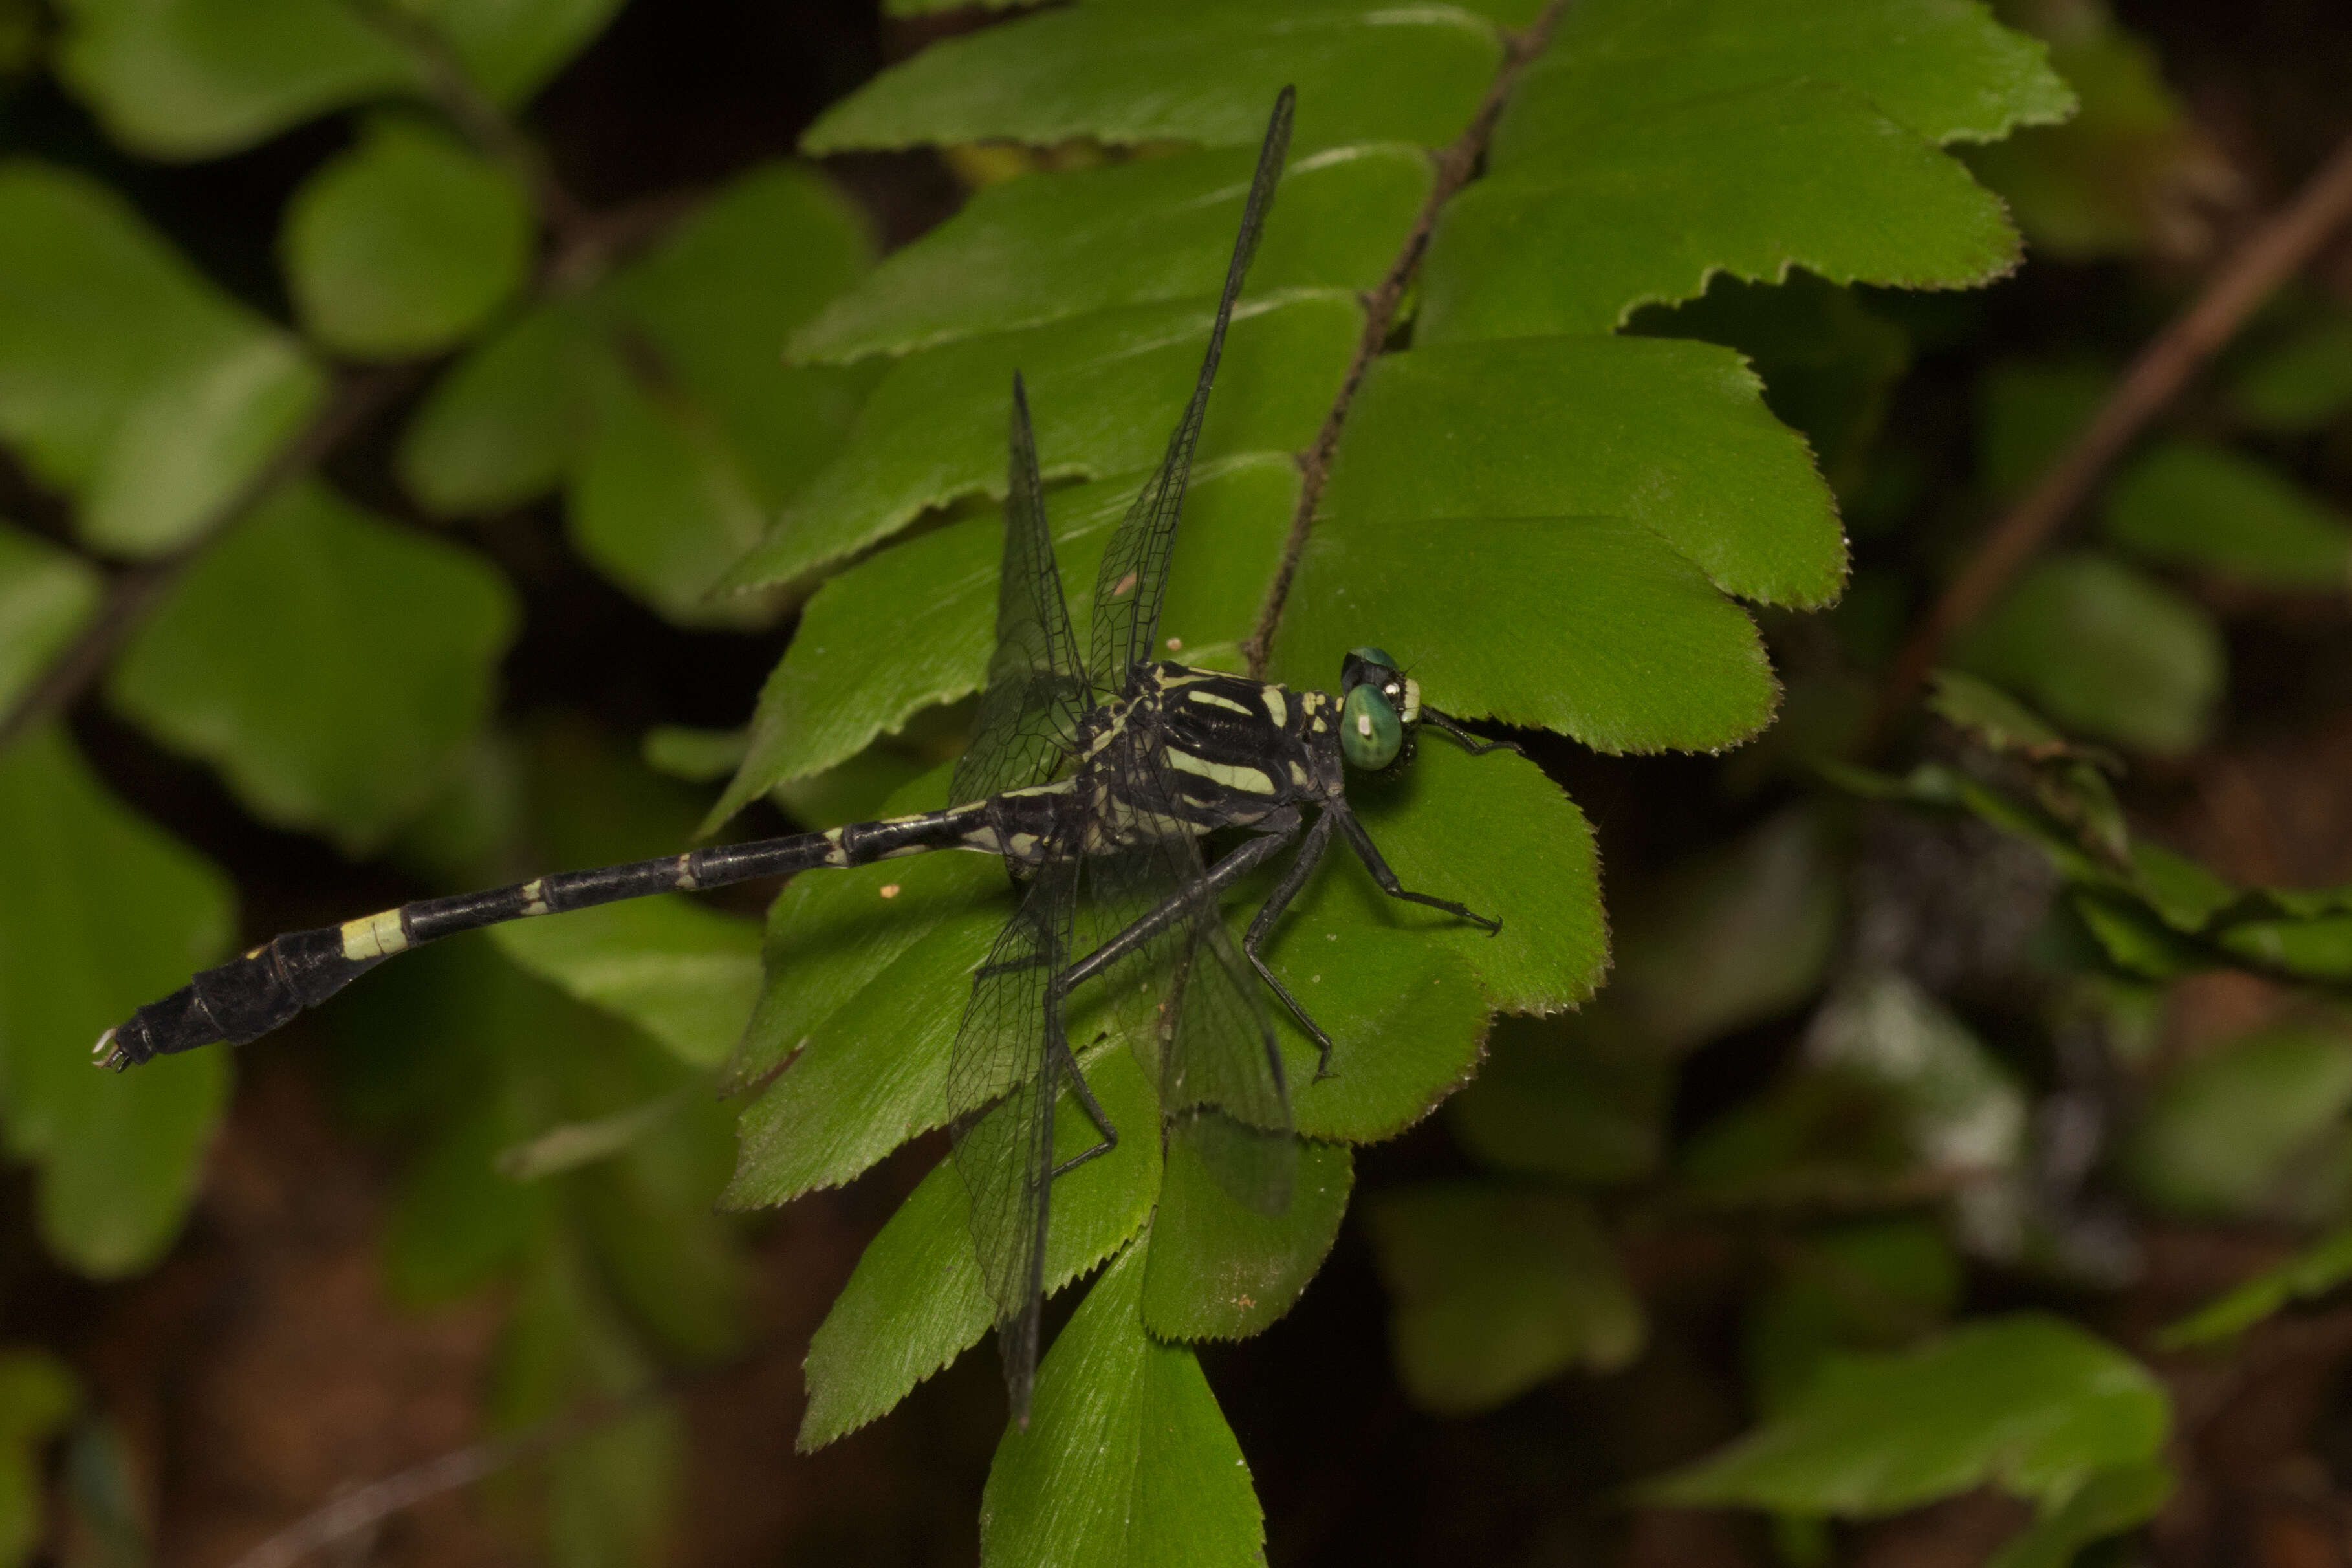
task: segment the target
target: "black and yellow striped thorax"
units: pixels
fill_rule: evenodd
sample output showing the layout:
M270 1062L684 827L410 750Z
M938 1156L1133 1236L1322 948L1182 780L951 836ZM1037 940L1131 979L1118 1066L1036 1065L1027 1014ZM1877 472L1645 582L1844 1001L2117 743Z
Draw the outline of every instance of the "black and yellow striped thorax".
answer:
M1337 793L1341 784L1328 696L1173 663L1137 666L1121 695L1097 711L1083 739L1076 799L1090 815L1088 846L1096 849L1255 823L1287 804Z

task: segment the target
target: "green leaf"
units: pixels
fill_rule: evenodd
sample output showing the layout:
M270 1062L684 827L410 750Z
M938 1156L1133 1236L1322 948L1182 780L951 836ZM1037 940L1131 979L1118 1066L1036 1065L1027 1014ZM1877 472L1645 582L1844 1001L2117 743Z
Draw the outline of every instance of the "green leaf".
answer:
M1835 1357L1786 1410L1726 1449L1643 1489L1650 1501L1677 1507L1748 1506L1815 1515L1867 1516L1895 1512L1987 1484L2052 1505L2062 1503L2098 1472L2155 1459L2168 1426L2168 1403L2159 1384L2137 1363L2071 1324L2038 1313L1976 1321L1908 1352Z
M749 741L748 729L716 730L667 724L648 728L641 741L640 756L650 770L693 784L710 784L725 780L740 769L746 756Z
M966 1187L950 1162L941 1162L919 1184L871 1243L812 1340L805 1363L809 1402L797 1441L799 1451L810 1452L877 1418L985 1333L996 1316L973 1256ZM1045 1273L1048 1291L1057 1290L1094 1268L1137 1233L1150 1215L1161 1183L1158 1102L1130 1052L1115 1047L1087 1060L1088 1083L1123 1136L1115 1149L1055 1179L1052 1187ZM1066 1092L1055 1109L1056 1157L1070 1158L1096 1142L1099 1134Z
M797 635L761 694L747 760L712 816L720 821L770 789L843 763L927 707L956 700L982 689L993 647L1002 545L1001 521L971 518L888 549L824 584L805 605ZM1265 453L1202 465L1187 492L1161 625L1191 663L1247 636L1265 587L1277 565L1300 479L1288 456ZM1071 616L1085 625L1099 556L1145 476L1131 475L1056 490L1046 505ZM924 627L919 638L903 635L909 623Z
M1832 860L1828 826L1813 813L1796 808L1775 816L1733 843L1673 868L1626 902L1620 915L1616 984L1611 997L1664 1051L1682 1050L1794 1009L1819 987L1840 942L1843 924L1842 870Z
M2237 900L2242 891L2196 860L2151 843L2135 842L2129 853L2137 880L2137 889L2167 924L2179 931L2194 931L2202 929L2213 916Z
M309 331L331 349L362 359L400 359L433 353L466 339L522 285L530 264L533 225L525 195L509 175L441 130L406 117L381 116L373 121L356 145L322 164L290 198L280 244L293 300Z
M2321 980L2352 979L2352 913L2297 919L2245 921L2231 924L2217 934L2220 943L2230 952L2299 976Z
M468 351L432 388L402 436L395 461L403 486L434 514L449 517L491 513L520 506L560 484L572 444L572 387L569 375L580 327L572 311L561 305L541 305L530 309Z
M2159 1341L2167 1349L2202 1344L2232 1338L2295 1302L2321 1298L2352 1279L2352 1226L2331 1231L2275 1267L2262 1271L2165 1331Z
M1764 399L1772 415L1803 435L1823 473L1840 495L1870 506L1864 523L1889 509L1874 495L1875 446L1895 385L1912 364L1910 333L1848 289L1801 270L1772 285L1746 282L1720 272L1710 279L1705 295L1675 306L1639 310L1628 330L1641 335L1696 339L1731 348L1745 356L1764 383Z
M476 82L494 100L509 106L520 105L594 37L620 7L621 0L404 0L404 6L442 32Z
M1662 1158L1672 1086L1672 1066L1647 1041L1637 1038L1603 1004L1594 1004L1570 1017L1550 1020L1507 1017L1498 1020L1487 1043L1487 1060L1449 1110L1455 1138L1480 1162L1505 1172L1549 1177L1578 1184L1614 1184L1641 1179L1655 1171Z
M2216 190L2231 177L2229 166L2165 82L2163 59L2151 41L2116 25L2104 6L2023 15L2053 40L2052 61L2081 97L2081 111L2066 124L2031 128L1998 145L1971 149L1967 161L2010 205L2038 252L2077 264L2112 257L2180 254L2184 245L2197 244L2187 208L2204 192Z
M2352 319L2334 315L2251 360L2229 385L2229 401L2242 418L2258 429L2293 434L2315 429L2335 421L2352 406Z
M54 729L29 733L0 757L0 862L9 866L9 897L0 900L0 1112L11 1153L42 1166L36 1211L45 1246L70 1267L96 1278L120 1278L150 1267L172 1241L194 1192L201 1157L227 1099L229 1057L218 1050L169 1058L121 1076L91 1069L89 1042L224 953L233 934L230 890L221 873L108 795Z
M473 553L369 517L313 481L289 486L194 564L126 649L109 679L109 700L162 742L215 764L242 800L264 820L328 835L355 854L374 847L425 806L447 780L490 704L495 662L512 635L516 607L502 577Z
M1497 145L1498 154L1518 138L1552 145L1636 116L1657 117L1705 96L1800 78L1838 84L1860 94L1897 122L1933 143L1997 140L2019 124L2063 120L2074 108L2074 95L2049 66L2041 43L1997 25L1986 7L1917 0L1587 0L1567 11L1548 51L1527 75Z
M696 627L751 626L772 617L772 607L755 600L710 601L709 591L730 563L761 541L769 517L740 454L730 447L708 409L677 386L647 384L617 354L590 351L574 361L583 426L571 467L569 528L574 546L593 566L677 623Z
M981 190L958 215L900 250L792 337L790 354L803 361L845 361L874 353L900 354L976 334L1019 330L1091 311L1214 295L1222 280L1256 156L1236 149L1153 158L1072 174L1038 174ZM1253 295L1318 286L1370 290L1385 275L1431 186L1431 163L1419 149L1391 144L1340 148L1293 162L1285 172L1248 279Z
M1818 606L1840 591L1847 562L1833 502L1800 439L1765 410L1757 379L1730 350L1694 342L1603 337L1570 337L1448 346L1386 356L1373 363L1354 405L1324 504L1329 518L1345 522L1483 517L1493 519L1609 517L1629 519L1663 537L1725 592L1769 603Z
M2305 918L2337 910L2352 912L2352 884L2344 884L2330 888L2303 889L2266 888L2260 890L2263 898L2285 912Z
M1504 924L1496 935L1444 914L1385 897L1353 855L1339 845L1286 913L1267 954L1274 967L1295 979L1315 963L1308 951L1319 942L1344 949L1371 931L1392 931L1423 945L1447 949L1467 962L1494 1009L1546 1013L1582 1003L1598 987L1608 963L1608 936L1599 895L1599 868L1590 826L1580 811L1536 765L1508 752L1473 757L1442 736L1428 735L1411 767L1350 780L1349 805L1406 889L1459 900ZM1347 1107L1349 1079L1368 1069L1349 1067L1347 1039L1335 1034L1339 1079L1299 1090L1300 1126L1317 1136L1384 1137L1402 1124L1368 1115L1374 1106ZM1423 1085L1461 1069L1465 1044L1456 1025L1417 1044L1431 1054L1412 1069ZM1426 986L1443 1007L1445 975L1438 970ZM1400 1029L1415 1015L1408 1005L1398 1013ZM1350 1001L1360 1007L1376 997L1360 994Z
M1602 1373L1624 1366L1638 1353L1646 1336L1641 1309L1607 1239L1580 1199L1465 1184L1390 1190L1367 1203L1367 1222L1384 1280L1395 1300L1391 1339L1404 1389L1418 1405L1442 1415L1463 1415L1492 1408L1573 1367Z
M1139 1309L1146 1280L1145 1248L1133 1246L1104 1273L1057 1339L1040 1370L1029 1426L1008 1430L999 1447L982 1504L982 1561L986 1566L1063 1563L1114 1567L1195 1568L1262 1563L1263 1521L1244 1459L1191 1351L1157 1342L1146 1333Z
M424 88L422 67L352 7L331 0L65 0L68 26L58 55L59 72L118 141L138 153L167 159L208 158L240 150L320 113L373 97Z
M2103 521L2106 538L2121 551L2160 563L2205 568L2257 586L2352 592L2352 521L2263 463L2223 448L2178 440L2158 447L2136 461L2112 486Z
M785 337L870 267L874 245L862 213L830 180L803 166L772 162L740 174L669 234L653 252L616 275L601 297L638 360L654 360L654 384L673 383L700 403L740 461L762 506L779 507L834 455L872 378L865 374L782 366L778 361Z
M577 999L605 1009L635 1024L688 1065L715 1068L736 1049L760 989L759 931L753 924L677 895L625 901L494 928L492 937L509 959Z
M2024 695L2063 728L2161 755L2179 754L2200 743L2210 724L2224 685L2226 655L2218 628L2198 604L2126 566L2100 555L2076 553L2048 560L2034 567L1999 606L1963 639L1954 662Z
M2174 1473L2159 1459L2097 1471L2061 1503L2042 1510L2025 1531L2010 1541L1986 1563L1986 1568L2069 1568L2084 1547L2148 1521L2162 1507L2175 1489Z
M2036 761L2067 754L2074 749L2063 734L2015 698L1995 685L1957 669L1940 668L1932 673L1933 689L1927 704L1931 711L1996 752L2015 752Z
M2352 1039L2325 1029L2284 1027L2254 1035L2190 1061L2164 1077L2149 1098L2121 1153L2121 1171L2141 1196L2163 1209L2196 1215L2245 1215L2273 1203L2352 1102Z
M52 658L81 629L99 603L101 585L99 574L79 557L27 531L0 522L0 713L9 710L33 687Z
M1194 1138L1171 1135L1148 1247L1150 1255L1141 1302L1142 1320L1150 1333L1161 1340L1235 1340L1258 1333L1286 1312L1320 1268L1337 1236L1353 1184L1352 1161L1346 1144L1302 1142L1288 1205L1282 1213L1268 1215L1240 1202L1211 1169Z
M1324 0L1273 10L1241 0L1206 0L1184 6L1081 6L1021 19L940 43L882 74L825 112L801 140L808 153L1003 139L1045 144L1086 136L1118 144L1181 140L1213 146L1255 145L1279 89L1292 84L1299 96L1294 146L1300 154L1343 143L1391 141L1442 146L1465 127L1501 60L1501 44L1492 25L1456 5L1433 5L1399 11L1347 0Z
M1640 523L1594 516L1363 521L1342 513L1324 521L1310 537L1283 624L1274 673L1297 686L1336 668L1346 650L1375 636L1406 660L1431 701L1446 712L1563 731L1604 752L1724 749L1763 728L1779 695L1760 637L1744 612L1665 542Z
M2127 974L2148 980L2168 980L2199 970L2217 967L2208 953L2186 939L2141 905L2086 887L2074 889L2065 905L2081 919L2095 942L2112 963ZM2052 847L2046 842L2042 846L2047 853Z
M185 542L306 419L323 394L323 375L291 337L225 297L171 251L116 195L84 176L31 163L0 163L0 429L37 478L76 496L80 538L100 550L132 555L160 554Z
M738 1208L779 1204L815 1186L844 1184L905 1140L945 1121L947 1057L970 993L970 977L1010 911L1002 864L976 855L940 853L878 866L795 878L770 909L767 977L736 1071L748 1082L790 1063L742 1113L740 1163L725 1202Z
M1769 1289L1749 1300L1744 1340L1748 1367L1759 1406L1769 1415L1784 1410L1815 1377L1825 1361L1839 1350L1896 1348L1937 1326L1957 1307L1962 1285L1962 1267L1943 1226L1931 1219L1906 1218L1855 1223L1821 1230L1779 1249L1778 1278Z
M669 233L659 247L581 300L536 310L479 348L437 385L404 437L399 462L404 481L432 510L455 516L511 508L567 479L572 541L604 574L684 626L761 625L776 607L761 601L712 602L709 592L727 567L762 537L774 512L835 451L871 377L866 371L789 368L777 362L783 336L866 267L872 246L858 214L829 182L807 170L772 163L739 177Z
M1273 997L1265 998L1285 1059L1296 1126L1306 1136L1357 1142L1385 1141L1420 1121L1476 1072L1488 1021L1488 1002L1476 972L1462 952L1430 940L1425 931L1361 922L1375 912L1334 897L1292 906L1264 949L1264 957L1334 1041L1329 1074L1317 1078L1318 1048ZM1248 884L1234 917L1237 924L1254 912L1269 884ZM1318 874L1320 879L1355 876L1336 867ZM1332 854L1352 859L1343 846Z
M1717 270L1757 281L1782 281L1795 266L1841 284L1858 281L1913 288L1962 287L1991 280L2016 266L2021 246L1998 198L1976 184L1962 164L1902 128L1857 94L1829 82L1790 80L1675 104L1669 113L1584 121L1568 141L1539 141L1520 118L1518 133L1498 141L1489 174L1450 205L1431 244L1423 320L1415 341L1428 344L1544 334L1607 331L1624 323L1640 304L1697 298Z
M1018 370L1026 379L1043 472L1050 479L1149 471L1161 458L1168 427L1192 391L1213 309L1190 302L1130 308L948 345L897 360L875 389L839 454L794 500L765 541L730 573L722 586L747 588L802 579L886 538L929 509L974 493L1002 494L1011 377ZM1199 461L1239 452L1302 450L1312 440L1361 331L1361 310L1349 294L1305 292L1238 309L1196 454Z
M41 1450L72 1417L83 1396L72 1372L47 1350L20 1346L0 1352L0 1564L18 1568L30 1561L43 1535L45 1479Z

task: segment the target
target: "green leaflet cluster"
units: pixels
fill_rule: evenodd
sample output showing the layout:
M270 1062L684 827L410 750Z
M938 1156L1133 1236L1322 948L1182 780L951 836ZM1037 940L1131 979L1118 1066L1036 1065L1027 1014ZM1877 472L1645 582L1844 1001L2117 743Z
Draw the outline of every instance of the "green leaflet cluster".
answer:
M2230 359L2218 390L2193 418L2146 443L2108 481L2097 510L2095 541L2041 561L1953 652L1957 665L2023 695L2068 731L2151 755L2184 756L2210 737L2228 682L2228 654L2221 618L2177 583L2183 575L2215 585L2226 595L2339 597L2352 586L2352 519L2282 472L2274 452L2327 425L2352 401L2352 342L2341 312L2314 300L2288 300ZM2094 415L2109 382L2109 366L2080 362L1998 366L1977 391L1984 479L1993 502L2014 498Z
M426 520L488 520L560 490L572 542L595 569L674 621L741 627L773 620L773 601L709 602L707 591L830 449L872 378L861 370L786 369L776 356L785 334L871 264L865 223L828 180L798 164L755 166L717 190L618 214L584 215L553 185L515 115L612 20L617 0L378 5L337 0L73 0L38 59L130 155L177 163L238 153L327 114L345 117L348 142L307 174L278 217L277 253L290 321L275 321L202 272L143 212L90 174L24 157L0 157L0 439L32 479L68 504L54 536L0 521L0 714L109 612L110 574L157 574L97 687L108 709L163 747L208 766L250 815L452 892L536 867L654 854L688 839L702 803L574 731L497 725L498 668L519 628L520 597L487 553L309 471L331 441L419 391L395 440L394 477ZM497 1286L513 1303L490 1406L500 1426L523 1426L740 1348L740 1226L709 1213L732 1156L732 1117L703 1091L740 1034L759 985L756 925L674 899L432 959L323 1026L346 1037L322 1051L348 1108L411 1150L387 1243L387 1274L403 1298L426 1303ZM211 1050L117 1079L89 1069L87 1045L109 1019L227 955L241 932L226 878L108 791L55 721L0 750L0 844L12 873L0 910L0 1130L11 1156L37 1164L41 1236L75 1269L113 1279L150 1267L177 1235L229 1093L230 1056ZM562 1452L548 1471L549 1542L566 1563L640 1556L664 1537L684 1453L677 1414L656 1409ZM57 1424L10 1386L0 1419Z
M919 751L926 713L979 689L990 651L1005 385L1027 378L1065 584L1080 589L1190 379L1265 105L1286 82L1300 91L1295 149L1211 406L1163 626L1171 657L1237 668L1292 540L1305 452L1337 409L1345 420L1269 649L1274 678L1322 687L1354 643L1390 647L1446 710L1558 731L1603 751L1722 750L1769 722L1778 689L1746 602L1811 608L1835 598L1846 557L1830 491L1738 353L1704 342L1616 333L1641 304L1695 299L1714 274L1960 288L2000 274L2018 253L2002 209L1943 148L2063 116L2072 100L2032 44L1950 0L1371 6L1322 1L1279 9L1216 2L1184 7L1076 5L940 43L835 106L807 135L811 152L994 140L1153 144L1155 155L995 186L817 313L791 341L799 362L881 366L847 439L726 579L736 589L812 589L797 637L763 691L745 762L715 816L778 788L804 800ZM1047 1272L1064 1283L1116 1257L1045 1365L1034 1423L1000 1449L984 1528L987 1559L1133 1560L1178 1539L1206 1559L1247 1561L1260 1549L1256 1509L1184 1342L1252 1332L1285 1310L1331 1242L1348 1191L1347 1145L1398 1132L1468 1079L1494 1012L1547 1013L1584 1000L1608 961L1590 832L1574 806L1525 763L1426 745L1410 777L1362 786L1359 808L1410 886L1473 888L1505 921L1493 942L1386 908L1359 871L1335 866L1294 907L1272 957L1340 1041L1336 1077L1297 1094L1316 1196L1270 1227L1128 1142L1057 1188ZM846 1180L929 1125L969 973L1003 914L992 869L918 862L801 881L771 910L768 982L737 1072L754 1085L731 1200L763 1204ZM1585 1211L1475 1189L1384 1206L1376 1226L1403 1302L1429 1329L1424 1395L1466 1409L1570 1364L1613 1365L1640 1343L1640 1318ZM877 1237L811 1350L807 1444L871 1420L985 1331L989 1314L961 1249L961 1191L940 1170ZM1351 388L1366 299L1423 232L1434 152L1460 138L1531 38L1543 44L1502 106L1485 175L1435 214L1410 306ZM1525 1320L1512 1360L1451 1365L1445 1321ZM1094 1069L1150 1124L1147 1084L1127 1084L1114 998L1072 1026L1108 1037ZM1489 1237L1477 1279L1449 1279L1448 1233ZM935 805L937 775L904 785L893 808ZM1189 1491L1154 1478L1221 1477Z

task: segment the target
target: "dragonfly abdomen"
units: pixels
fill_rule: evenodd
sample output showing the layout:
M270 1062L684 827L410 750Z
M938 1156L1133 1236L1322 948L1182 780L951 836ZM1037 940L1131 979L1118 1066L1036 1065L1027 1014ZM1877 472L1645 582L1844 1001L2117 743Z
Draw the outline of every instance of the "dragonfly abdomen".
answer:
M173 995L142 1007L99 1040L98 1056L117 1068L217 1042L248 1044L321 1003L392 955L442 937L504 922L669 891L691 891L825 867L849 867L941 847L1003 853L1029 816L1050 813L1051 800L1007 809L1002 802L978 802L940 812L856 824L822 832L695 850L685 854L550 876L486 891L416 901L331 927L286 933L247 954L198 974Z

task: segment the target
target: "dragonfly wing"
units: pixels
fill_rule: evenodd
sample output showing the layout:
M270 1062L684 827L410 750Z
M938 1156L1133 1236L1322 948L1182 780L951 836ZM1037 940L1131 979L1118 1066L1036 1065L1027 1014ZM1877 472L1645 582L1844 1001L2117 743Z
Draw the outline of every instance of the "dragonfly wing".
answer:
M1015 1417L1025 1422L1038 1354L1045 1238L1053 1164L1052 1121L1067 1058L1061 1011L1050 980L1066 963L1077 862L1066 853L1046 860L977 973L949 1063L949 1104L954 1133L953 1163L970 1200L970 1229L983 1281L994 1304L1005 1376Z
M1118 682L1131 666L1149 658L1156 637L1171 553L1192 461L1231 317L1264 225L1284 163L1292 125L1296 93L1286 86L1279 96L1265 133L1199 377L1186 410L1170 437L1162 463L1139 491L1106 551L1097 580L1092 623L1090 668L1099 680Z
M1287 1206L1297 1150L1283 1066L1258 984L1225 924L1196 837L1182 831L1112 857L1088 862L1093 895L1088 907L1100 925L1087 933L1090 949L1113 937L1143 912L1175 898L1186 900L1183 915L1104 977L1113 988L1157 989L1145 1036L1151 1052L1166 1134L1194 1142L1223 1185L1252 1208L1276 1214ZM1181 795L1181 779L1166 763L1163 748L1139 745L1124 752L1118 790L1131 809L1150 816L1181 821L1201 815Z
M1004 542L997 622L997 642L971 741L953 773L950 804L962 804L1047 781L1073 750L1078 724L1093 700L1078 657L1048 528L1033 431L1023 383L1016 373L1013 391Z

